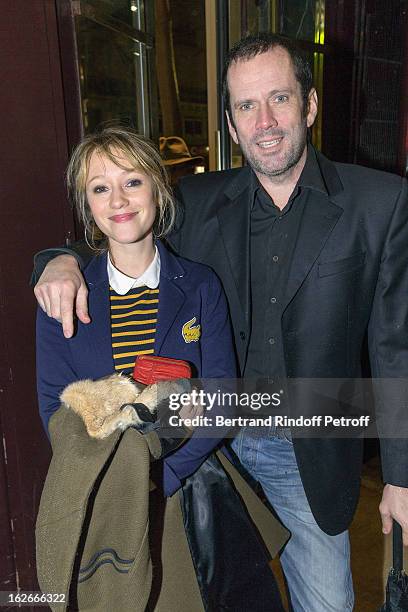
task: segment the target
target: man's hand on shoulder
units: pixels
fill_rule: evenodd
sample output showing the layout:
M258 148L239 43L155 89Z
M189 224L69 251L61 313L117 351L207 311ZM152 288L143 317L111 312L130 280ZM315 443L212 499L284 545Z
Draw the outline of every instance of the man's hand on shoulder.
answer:
M392 519L396 520L401 525L403 534L403 542L404 546L408 546L408 488L395 486L390 484L386 484L383 491L382 501L381 502L379 508L381 516L384 534L389 534L392 530Z
M60 255L49 262L34 289L34 293L41 308L49 316L62 322L64 336L70 338L73 334L74 328L73 324L74 304L77 317L83 323L90 323L88 312L87 298L88 292L76 259L70 255Z

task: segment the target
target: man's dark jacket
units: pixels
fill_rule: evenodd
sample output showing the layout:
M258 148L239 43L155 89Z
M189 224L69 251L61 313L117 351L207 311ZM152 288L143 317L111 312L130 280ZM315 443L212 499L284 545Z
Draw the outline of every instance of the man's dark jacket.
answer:
M379 378L408 377L408 196L406 180L397 176L353 165L333 163L320 154L316 154L322 177L322 189L314 189L306 202L289 275L282 318L280 343L287 377L344 379L359 377L362 347L367 329L372 376ZM179 230L171 239L171 244L181 256L210 265L221 279L228 300L241 372L245 366L251 327L250 294L250 167L183 178L179 184L178 196L183 212ZM295 439L294 448L303 484L315 518L322 529L333 536L347 528L353 516L358 499L363 443L358 439ZM408 487L408 440L383 439L381 445L384 482ZM408 418L400 399L379 398L376 407L377 418L393 411Z

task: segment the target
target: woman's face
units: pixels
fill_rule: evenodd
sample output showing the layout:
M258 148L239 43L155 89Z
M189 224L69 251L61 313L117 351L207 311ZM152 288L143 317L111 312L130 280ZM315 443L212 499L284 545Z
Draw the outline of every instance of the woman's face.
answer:
M118 155L118 161L123 167L118 166L103 154L94 151L90 159L89 168L86 183L86 195L95 223L108 239L112 248L115 244L152 243L152 230L156 214L156 206L153 196L152 182L149 176L139 170L133 169L128 161Z

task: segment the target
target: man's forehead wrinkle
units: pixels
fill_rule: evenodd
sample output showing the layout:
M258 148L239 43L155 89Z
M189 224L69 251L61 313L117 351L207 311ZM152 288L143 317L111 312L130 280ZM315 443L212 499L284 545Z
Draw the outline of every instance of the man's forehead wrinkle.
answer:
M253 87L252 83L256 83L257 80L261 79L264 81L271 79L278 83L271 88L274 89L280 89L289 87L290 85L288 81L293 79L297 82L296 76L293 67L290 63L279 62L278 66L276 60L271 62L253 65L250 70L240 70L240 66L245 67L248 62L233 63L229 68L227 77L229 88L238 82L241 86ZM281 79L285 79L283 83ZM288 70L289 67L293 69Z
M285 94L289 96L293 96L298 94L299 86L297 81L294 88L293 83L288 83L287 81L278 83L265 83L265 89L263 89L258 85L258 78L253 81L243 83L239 80L235 82L232 92L230 87L231 102L234 107L244 103L255 102L260 99L269 99L279 94ZM233 91L237 89L238 87L238 91Z
M283 86L281 87L277 87L266 92L266 97L272 97L278 94L285 94L292 95L297 92L295 92L292 87L288 86ZM242 94L235 102L235 104L240 104L248 102L254 102L257 98L257 94L253 92L249 95Z

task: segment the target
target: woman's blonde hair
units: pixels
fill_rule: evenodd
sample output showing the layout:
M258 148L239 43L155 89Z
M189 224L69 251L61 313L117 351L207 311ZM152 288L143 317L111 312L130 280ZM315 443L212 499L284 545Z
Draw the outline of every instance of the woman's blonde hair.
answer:
M72 154L66 173L67 186L70 199L76 208L77 213L85 228L85 238L90 247L96 250L105 250L95 245L105 237L95 223L86 196L86 184L91 156L94 152L105 155L118 166L124 169L128 169L123 160L127 161L131 167L144 173L151 179L152 183L153 196L157 205L157 213L153 228L154 237L162 237L170 231L174 223L176 212L175 202L172 196L168 176L158 151L154 143L145 137L128 128L120 127L108 127L97 133L86 136L75 149Z

